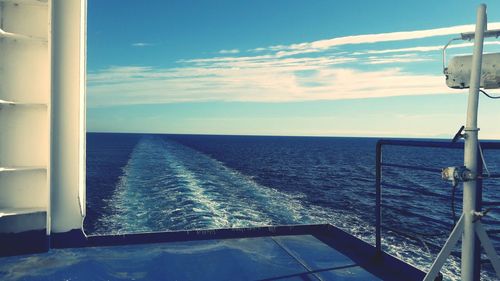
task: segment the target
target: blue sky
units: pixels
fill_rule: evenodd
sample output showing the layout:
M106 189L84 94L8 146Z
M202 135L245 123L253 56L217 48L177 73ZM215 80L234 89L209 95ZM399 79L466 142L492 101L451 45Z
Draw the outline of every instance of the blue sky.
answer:
M477 1L297 1L291 0L163 1L143 0L139 6L136 1L112 0L88 0L87 61L87 131L222 134L343 136L449 137L465 122L466 90L451 90L446 87L442 72L440 48L458 33L473 30ZM499 116L500 102L481 97L479 124L482 138L500 138ZM487 3L490 28L500 28L500 3L491 0ZM471 53L470 43L458 42L449 51L449 56ZM488 40L485 52L500 52L500 41Z

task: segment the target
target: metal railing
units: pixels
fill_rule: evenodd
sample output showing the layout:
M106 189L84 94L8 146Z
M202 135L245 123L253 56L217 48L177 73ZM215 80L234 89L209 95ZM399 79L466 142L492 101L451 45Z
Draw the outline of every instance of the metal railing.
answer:
M457 149L463 150L464 146L463 142L427 141L404 140L388 139L380 139L376 145L376 209L375 207L376 215L375 228L376 234L376 249L378 254L382 254L382 227L398 233L397 229L393 229L382 225L382 208L393 209L397 211L401 211L393 206L389 206L382 204L382 186L389 188L403 189L420 193L425 192L425 195L440 197L443 199L450 200L448 196L431 191L427 191L417 190L411 187L403 187L382 182L382 167L388 167L402 169L407 169L437 174L441 174L441 168L437 167L426 167L406 164L384 162L382 158L383 150L383 146L396 146L405 147L428 148ZM478 180L477 200L476 204L478 211L485 207L500 207L500 202L482 202L482 184L484 179L491 178L500 178L500 174L489 174L487 178L484 176ZM500 142L480 142L482 150L500 150ZM432 222L442 222L424 215L411 213L414 215ZM481 175L483 172L483 166L482 157L478 157L478 166ZM478 250L477 255L480 254Z

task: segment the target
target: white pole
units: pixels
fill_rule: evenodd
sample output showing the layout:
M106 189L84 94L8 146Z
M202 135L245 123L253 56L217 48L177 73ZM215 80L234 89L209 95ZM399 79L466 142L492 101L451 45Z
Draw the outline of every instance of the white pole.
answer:
M84 166L82 154L84 150L82 136L84 132L82 111L85 110L82 100L84 93L84 82L85 65L84 61L85 51L85 0L52 0L52 9L51 13L52 27L51 61L52 65L52 101L51 174L51 220L53 233L63 233L82 228L84 202L82 196L85 189L82 179L85 175L82 170Z
M474 277L474 260L475 240L474 213L476 210L476 193L478 170L477 162L478 158L478 133L477 122L478 100L482 60L484 33L486 26L486 5L482 4L477 8L477 18L474 41L474 48L471 69L471 73L465 134L464 163L467 169L471 171L472 179L464 182L463 201L464 223L464 230L462 241L461 281L472 281Z

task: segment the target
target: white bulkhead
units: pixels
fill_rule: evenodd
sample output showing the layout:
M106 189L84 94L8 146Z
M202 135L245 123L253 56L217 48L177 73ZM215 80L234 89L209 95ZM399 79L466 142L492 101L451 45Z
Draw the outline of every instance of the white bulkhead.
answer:
M86 0L0 0L0 234L45 229L47 234L65 232L76 229L81 229L85 210L85 53Z

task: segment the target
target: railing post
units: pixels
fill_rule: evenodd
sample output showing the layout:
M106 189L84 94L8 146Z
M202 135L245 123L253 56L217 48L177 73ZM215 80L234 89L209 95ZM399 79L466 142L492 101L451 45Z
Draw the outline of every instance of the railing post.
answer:
M376 209L375 207L376 215L376 221L375 225L376 231L376 252L379 257L382 253L381 240L381 163L382 155L381 157L382 149L382 143L378 140L376 147Z
M483 170L482 153L479 151L477 152L480 157L478 157L477 164L478 175L480 175L477 180L476 193L476 210L481 211L482 209L482 191L483 179L482 181ZM474 253L474 270L473 281L480 281L481 259L481 251L480 242L478 237L475 237L476 245Z

